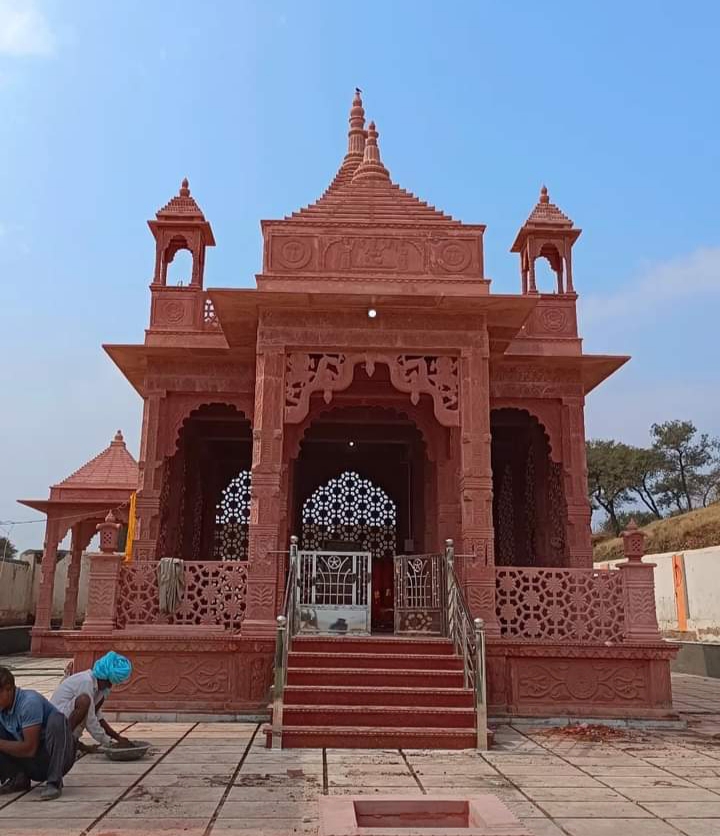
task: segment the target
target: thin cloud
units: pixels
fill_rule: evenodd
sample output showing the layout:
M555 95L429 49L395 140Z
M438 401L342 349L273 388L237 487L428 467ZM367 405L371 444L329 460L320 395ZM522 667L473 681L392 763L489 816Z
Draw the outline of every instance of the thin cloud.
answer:
M720 247L700 248L693 253L649 267L636 279L630 282L627 287L614 295L590 296L581 301L583 326L590 326L621 317L654 314L680 300L709 295L720 295Z
M35 56L50 56L54 54L56 46L56 38L44 14L35 0L0 0L0 54L14 57Z

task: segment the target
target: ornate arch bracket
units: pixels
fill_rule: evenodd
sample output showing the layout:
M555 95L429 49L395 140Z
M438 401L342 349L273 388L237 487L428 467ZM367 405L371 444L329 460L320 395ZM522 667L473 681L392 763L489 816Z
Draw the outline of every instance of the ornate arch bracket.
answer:
M352 384L356 365L362 365L371 378L378 363L389 366L391 384L399 391L410 394L412 405L417 405L422 394L428 394L432 398L435 417L442 426L459 426L459 388L458 357L448 355L349 353L322 353L292 352L286 355L285 384L285 421L289 424L298 424L308 415L311 394L322 391L325 403L330 404L334 392L346 390Z

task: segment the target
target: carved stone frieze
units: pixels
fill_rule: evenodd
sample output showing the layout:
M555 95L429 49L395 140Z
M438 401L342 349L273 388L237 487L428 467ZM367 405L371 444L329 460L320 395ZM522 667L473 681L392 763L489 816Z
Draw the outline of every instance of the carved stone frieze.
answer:
M133 657L133 675L127 684L117 688L118 694L128 697L137 694L166 696L176 698L181 696L190 697L197 695L209 696L227 693L230 683L230 675L228 661L225 656L217 655L206 658L196 653L163 655L148 654L144 653Z
M647 704L648 683L646 678L632 661L614 662L574 661L563 664L544 664L533 662L518 665L518 694L520 699L526 702L588 702L593 704L628 703Z
M560 369L547 366L538 366L519 363L501 363L491 368L490 395L492 399L508 398L562 398L582 395L582 382L578 371L570 369Z
M272 274L278 272L326 274L387 274L389 279L404 275L423 276L482 275L481 238L476 235L452 235L439 237L428 231L416 230L411 235L395 234L362 233L303 235L272 234L269 239L267 267Z

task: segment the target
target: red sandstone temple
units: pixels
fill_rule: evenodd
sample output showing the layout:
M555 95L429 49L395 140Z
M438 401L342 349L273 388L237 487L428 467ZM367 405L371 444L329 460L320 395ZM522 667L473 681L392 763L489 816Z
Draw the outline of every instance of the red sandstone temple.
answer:
M551 201L545 188L511 246L520 259L521 293L492 294L483 261L483 225L458 222L392 182L358 93L351 107L347 154L321 199L281 220L263 221L263 266L255 289L205 289L205 252L216 240L186 181L149 225L157 244L149 326L142 344L104 346L144 402L137 502L137 529L131 562L115 552L115 520L101 524L102 552L93 557L87 617L81 629L61 631L79 666L111 647L132 657L135 672L130 684L112 694L113 707L123 710L234 714L268 708L274 671L273 746L474 746L484 733L484 702L491 716L672 717L669 664L673 651L661 641L655 620L652 568L640 563L642 535L626 533L628 562L618 571L593 571L585 456L584 397L625 362L627 357L584 354L578 334L572 252L581 230ZM161 612L158 565L172 557L182 591L176 608ZM168 284L168 267L181 249L192 255L192 276L178 287ZM536 260L546 258L557 280L553 288L536 286ZM36 627L36 644L49 638L49 622ZM50 572L53 544L42 567Z

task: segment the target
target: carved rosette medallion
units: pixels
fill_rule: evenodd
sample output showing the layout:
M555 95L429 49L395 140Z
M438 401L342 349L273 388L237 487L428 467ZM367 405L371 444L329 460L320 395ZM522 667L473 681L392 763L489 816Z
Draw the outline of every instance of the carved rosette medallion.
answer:
M167 300L159 303L157 319L158 324L176 325L181 323L185 316L185 305L181 302L177 300Z
M443 271L450 273L460 273L466 270L470 266L472 259L472 253L468 242L459 240L450 239L435 244L433 248L433 263Z
M275 250L279 264L283 267L293 270L299 270L305 267L310 260L312 253L312 249L310 241L303 237L291 237L279 241Z
M552 333L558 333L566 330L568 323L568 319L567 312L560 308L543 308L540 313L540 320L543 330Z

